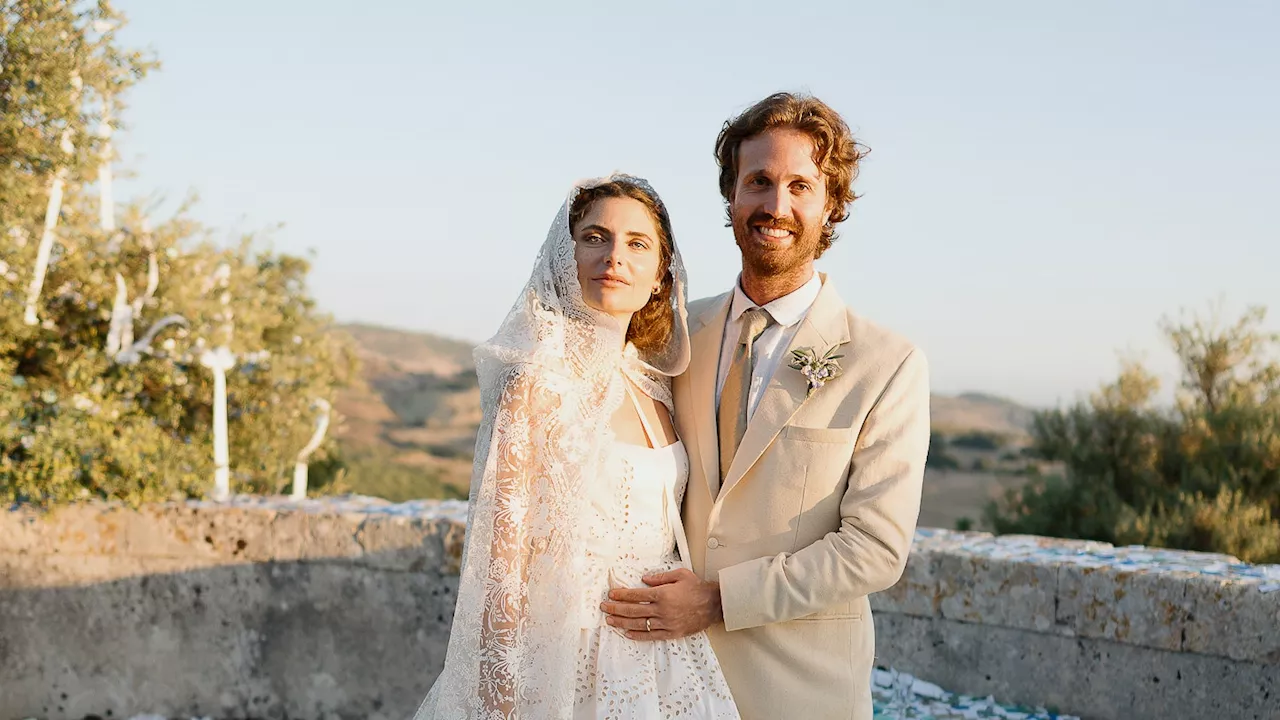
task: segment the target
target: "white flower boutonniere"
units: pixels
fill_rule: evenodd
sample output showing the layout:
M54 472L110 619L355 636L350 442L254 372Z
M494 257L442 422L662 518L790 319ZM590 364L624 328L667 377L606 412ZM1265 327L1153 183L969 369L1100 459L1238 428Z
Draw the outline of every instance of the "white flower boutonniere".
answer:
M832 347L820 357L812 347L797 348L791 351L792 357L789 367L799 371L806 379L808 383L806 398L828 381L837 377L841 374L842 370L838 361L844 355L834 354L839 346Z

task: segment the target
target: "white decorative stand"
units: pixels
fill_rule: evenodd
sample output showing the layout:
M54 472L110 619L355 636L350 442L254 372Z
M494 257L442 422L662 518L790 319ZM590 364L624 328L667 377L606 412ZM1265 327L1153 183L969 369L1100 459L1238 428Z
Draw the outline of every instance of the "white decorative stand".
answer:
M219 501L228 499L230 495L229 476L229 455L227 421L226 373L235 366L235 357L225 345L213 350L205 351L200 359L201 364L212 371L214 378L214 436L215 486L212 499Z
M24 317L25 324L31 326L39 324L37 309L55 237L55 232L61 208L68 168L64 165L55 172L50 188L44 227L37 253L35 268L29 288ZM74 151L71 126L68 126L61 135L60 148L68 158ZM78 106L79 96L83 83L78 73L72 75L73 93L73 104Z
M142 355L152 352L152 343L159 332L171 325L186 325L187 321L182 315L172 314L160 319L146 331L141 339L128 345L123 345L115 357L116 362L132 366L141 360Z
M114 274L117 291L114 299L109 330L104 349L107 355L122 364L136 364L143 355L152 352L151 343L160 331L171 325L186 325L187 321L182 315L173 314L165 317L155 323L144 334L141 340L134 341L134 323L140 317L146 302L154 296L159 284L159 270L156 254L151 244L149 223L144 219L142 225L145 246L149 249L147 286L143 294L129 302L127 285L121 273Z
M315 432L306 446L299 452L295 466L292 493L292 499L304 499L307 495L308 473L308 458L319 446L323 440L330 422L331 406L329 402L323 399L317 399L314 405L322 412L317 419Z

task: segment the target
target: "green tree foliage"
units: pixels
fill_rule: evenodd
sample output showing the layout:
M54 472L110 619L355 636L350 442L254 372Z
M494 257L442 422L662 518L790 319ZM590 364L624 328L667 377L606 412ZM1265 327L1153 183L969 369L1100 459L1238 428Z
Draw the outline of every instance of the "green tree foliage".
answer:
M985 451L996 451L1002 448L1006 442L1006 438L998 433L986 431L970 431L957 435L949 440L953 447Z
M90 4L65 0L0 0L0 228L39 226L43 221L50 180L59 169L63 169L72 188L90 180L96 173L95 155L99 149L91 131L101 111L85 101L107 97L119 103L123 93L157 65L139 52L121 49L114 38L124 19L106 2ZM59 148L64 131L70 129L74 152L69 156Z
M1280 336L1263 330L1266 309L1255 306L1231 323L1196 317L1164 322L1162 330L1179 360L1181 379L1175 408L1154 407L1159 381L1137 362L1126 363L1118 379L1100 390L1086 404L1037 414L1033 430L1033 449L1043 459L1064 463L1066 477L1052 477L1009 493L1004 502L987 507L988 522L999 532L1028 533L1229 553L1250 562L1280 562L1280 364L1277 360Z
M227 378L232 491L273 492L287 485L297 453L313 432L316 399L332 400L335 389L354 376L354 353L342 336L330 332L330 319L318 311L306 287L307 260L261 249L252 235L224 248L183 211L150 229L139 206L123 206L117 231L100 228L98 196L90 182L96 177L99 151L94 110L108 98L119 117L122 93L155 65L140 54L118 48L114 34L124 20L104 1L92 5L54 0L0 2L0 499L47 504L86 498L110 498L136 502L207 493L212 479L212 374L199 362L204 351L225 345L239 360ZM62 171L67 188L35 326L24 322L24 309L53 178ZM108 340L120 285L137 311L131 330L139 341L162 317L181 316L186 323L166 326L136 358L108 352ZM71 155L59 148L63 131L70 126L76 145ZM312 457L323 464L332 441ZM153 293L147 290L153 277L160 279Z
M931 433L930 442L926 459L926 466L940 470L958 470L961 462L948 452L948 442L945 436L935 431Z

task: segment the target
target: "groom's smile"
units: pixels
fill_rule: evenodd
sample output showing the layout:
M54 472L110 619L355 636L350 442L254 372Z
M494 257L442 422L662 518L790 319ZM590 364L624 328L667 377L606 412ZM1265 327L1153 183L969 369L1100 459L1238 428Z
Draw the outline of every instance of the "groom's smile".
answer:
M777 228L762 226L756 227L757 232L769 238L781 239L791 237L792 233L789 231Z
M749 218L748 223L753 231L752 235L754 240L767 248L776 249L791 245L797 237L804 237L804 225L793 220L776 218L764 211L758 211Z

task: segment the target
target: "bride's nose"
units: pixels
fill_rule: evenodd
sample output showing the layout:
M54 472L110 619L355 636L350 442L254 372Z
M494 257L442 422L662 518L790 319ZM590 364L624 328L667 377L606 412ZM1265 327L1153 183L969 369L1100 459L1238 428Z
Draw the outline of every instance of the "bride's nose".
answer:
M605 262L608 267L618 267L622 265L625 257L624 252L625 245L620 242L614 242L610 244L608 251L605 256Z

